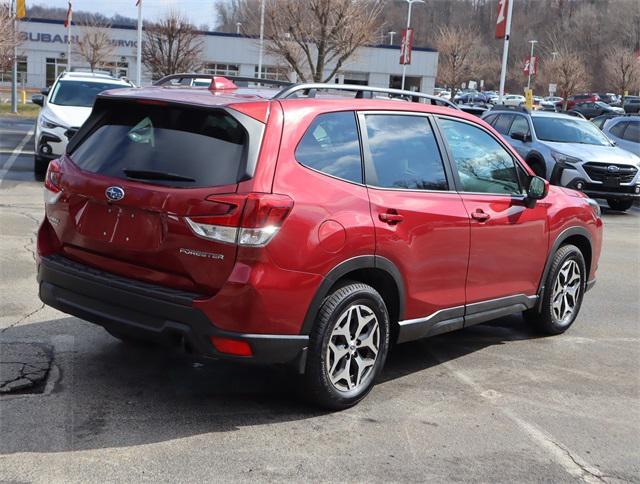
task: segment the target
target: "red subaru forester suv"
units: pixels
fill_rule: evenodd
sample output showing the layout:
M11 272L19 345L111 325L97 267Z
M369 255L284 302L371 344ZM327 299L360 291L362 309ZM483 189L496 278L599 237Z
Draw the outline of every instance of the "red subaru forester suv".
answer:
M487 123L453 108L434 105L434 99L422 94L359 86L293 85L282 89L238 87L229 79L214 77L210 88L185 87L173 78L155 87L105 92L97 98L91 116L71 141L64 156L50 164L45 181L46 215L38 233L38 275L40 297L46 304L99 325L121 340L148 340L178 346L201 356L274 364L291 363L303 376L306 394L321 405L338 409L356 404L372 389L391 345L447 332L519 312L547 334L563 333L576 319L585 292L594 284L603 230L598 205L577 191L547 185Z

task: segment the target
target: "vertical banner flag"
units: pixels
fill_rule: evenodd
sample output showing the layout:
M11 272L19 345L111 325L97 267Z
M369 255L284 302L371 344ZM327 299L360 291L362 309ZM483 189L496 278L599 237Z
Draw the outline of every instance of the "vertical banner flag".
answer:
M525 75L536 75L537 71L537 58L538 57L534 56L532 57L528 57L525 61L523 71Z
M498 7L498 13L496 22L495 39L504 39L506 35L506 31L508 8L508 4L510 0L499 0Z
M68 2L68 8L66 16L64 22L64 26L65 28L69 27L72 21L72 5L70 0Z
M17 0L16 7L16 18L21 19L19 18L24 18L26 15L26 9L25 0Z
M412 49L414 37L414 31L413 27L408 29L402 29L402 36L400 56L400 64L403 65L411 64L411 59Z

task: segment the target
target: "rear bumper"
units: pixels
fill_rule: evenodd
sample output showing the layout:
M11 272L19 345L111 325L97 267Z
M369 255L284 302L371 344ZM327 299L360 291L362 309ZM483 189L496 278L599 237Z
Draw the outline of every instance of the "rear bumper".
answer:
M59 255L41 257L38 269L39 297L46 304L67 313L104 327L109 330L135 338L152 341L168 346L179 346L199 356L269 364L294 362L303 357L308 343L308 336L293 335L247 334L220 330L198 309L191 304L201 295L140 282L114 275L77 263ZM213 335L247 342L252 349L252 356L246 357L230 355L217 352L210 339Z

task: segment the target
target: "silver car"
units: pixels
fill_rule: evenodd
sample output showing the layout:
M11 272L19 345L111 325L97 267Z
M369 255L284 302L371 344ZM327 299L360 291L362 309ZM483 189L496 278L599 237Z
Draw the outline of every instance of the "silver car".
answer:
M611 209L623 211L629 209L635 200L640 198L640 157L617 146L592 123L580 118L558 113L539 111L530 112L524 108L510 108L499 106L481 116L485 121L490 124L510 143L537 174L546 178L552 183L582 191L593 198L606 199Z
M603 132L620 147L637 155L640 156L640 115L635 116L623 116L606 119L602 127Z

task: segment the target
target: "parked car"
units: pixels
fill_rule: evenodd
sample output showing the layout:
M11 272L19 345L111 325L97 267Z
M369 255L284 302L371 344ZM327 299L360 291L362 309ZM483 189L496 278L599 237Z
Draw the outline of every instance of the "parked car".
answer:
M623 104L623 108L626 113L640 113L640 96L626 96Z
M614 105L620 101L619 96L614 93L598 93L598 97L599 96L601 101L606 103L610 105Z
M126 80L117 78L108 74L85 72L65 72L56 79L51 88L42 89L41 93L33 96L31 101L42 107L36 119L34 157L34 172L43 176L50 161L62 155L69 140L89 116L95 98L98 93L108 89L130 88L134 85Z
M467 93L455 96L455 102L459 104L472 104L476 103L489 104L489 97L484 95L485 94L478 92L473 93Z
M506 95L503 99L503 101L504 105L509 106L522 106L525 104L526 100L525 96L519 95L514 95L510 94L512 95Z
M619 113L607 113L595 117L590 119L591 122L597 127L602 130L604 126L604 124L606 120L615 118L621 116Z
M507 110L503 108L493 110L484 115L483 119L503 135L525 160L537 175L545 178L554 184L579 190L591 197L606 199L610 209L622 211L628 210L636 199L640 199L640 158L633 154L616 146L595 126L591 122L564 114L543 111Z
M622 116L605 120L602 131L620 147L640 157L640 115L636 116Z
M327 91L357 92L355 98L342 95L314 97L323 85L283 85L276 89L238 89L230 80L217 77L210 88L162 86L109 91L97 97L91 116L68 145L66 154L50 164L45 181L45 216L37 237L39 296L46 304L94 323L123 340L148 340L178 346L201 356L256 363L288 363L303 375L306 397L334 410L349 407L367 396L384 365L390 345L451 331L524 310L526 319L547 334L562 334L575 322L585 293L594 283L601 249L602 227L598 204L580 192L554 187L534 173L491 127L477 118L454 108L370 98L391 91L363 86L325 85Z
M567 98L567 103L566 110L572 110L577 103L590 102L594 103L601 100L598 94L592 93L584 93L582 94L572 95Z
M572 110L581 113L586 119L590 119L597 116L604 114L610 113L619 114L624 114L624 110L619 107L614 107L607 104L601 101L594 102L583 102L577 103L573 106Z
M556 107L561 105L564 100L562 97L554 96L548 96L544 97L540 104L541 109L553 111L556 110Z

